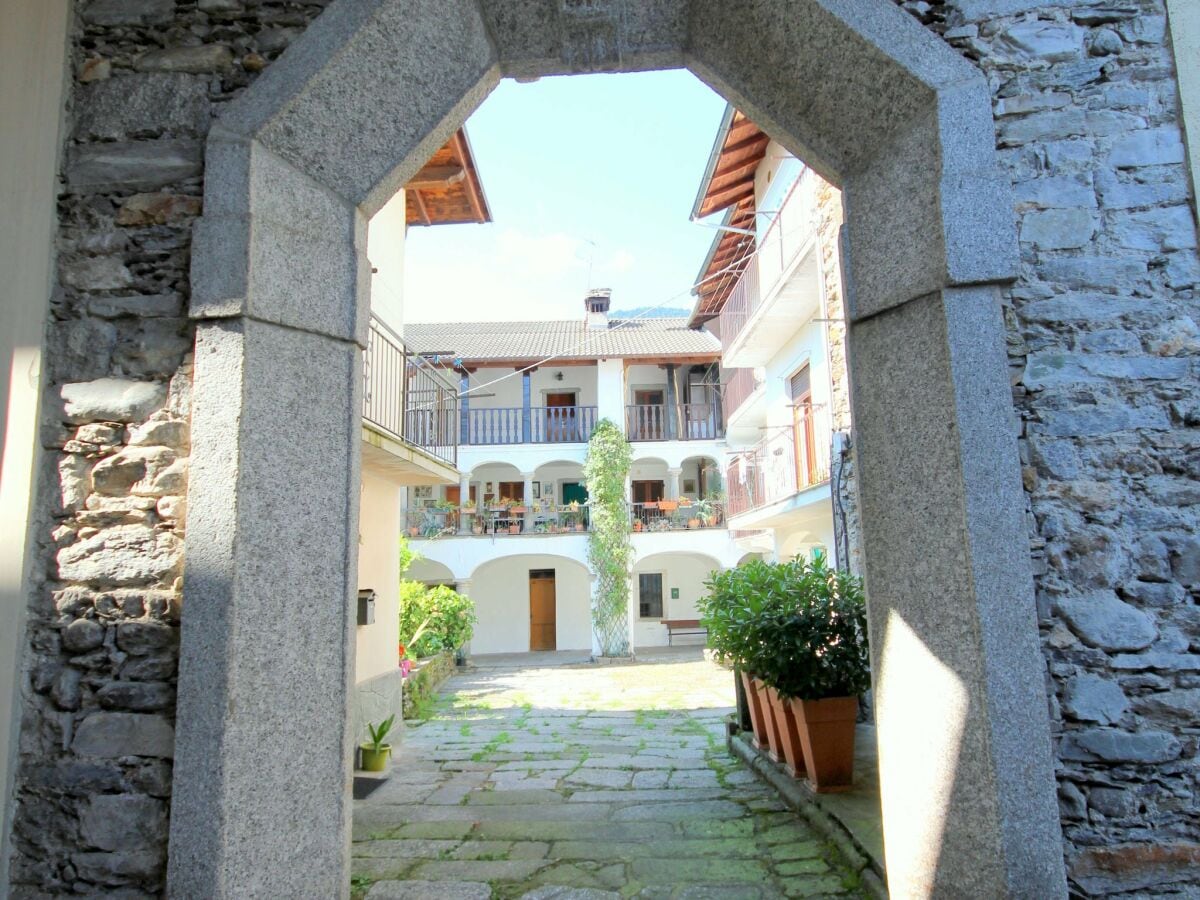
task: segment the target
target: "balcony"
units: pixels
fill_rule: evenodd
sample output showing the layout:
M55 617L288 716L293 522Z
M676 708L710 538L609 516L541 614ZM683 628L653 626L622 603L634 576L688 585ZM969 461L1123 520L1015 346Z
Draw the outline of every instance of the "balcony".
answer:
M665 405L626 405L626 434L629 441L715 440L725 436L724 422L719 405L710 403L685 403L679 405L677 415L672 407Z
M756 394L760 388L760 383L755 377L755 370L750 367L740 369L722 369L723 392L722 397L723 415L725 422L733 423L739 413Z
M715 501L705 500L690 502L664 501L631 504L631 520L634 533L692 530L724 527L725 513L723 504Z
M728 514L731 519L760 511L789 500L806 491L829 480L829 462L827 448L828 441L818 442L817 435L827 436L829 430L823 427L822 408L808 405L795 408L795 425L772 429L764 439L749 449L732 454L726 472L726 486L728 497ZM739 529L749 524L743 520L737 523Z
M431 539L452 536L479 536L498 537L586 533L590 528L590 509L584 504L569 504L554 506L507 504L478 508L474 506L462 507L439 504L405 510L404 524L410 539Z
M441 371L407 348L402 338L378 318L372 316L369 327L367 347L363 359L363 418L374 429L395 440L409 444L453 467L457 463L458 429L458 389Z
M732 368L749 368L765 365L820 308L821 292L820 263L817 253L815 179L807 171L793 186L776 217L762 237L755 255L724 304L717 328L722 340L724 363Z
M475 446L490 445L587 443L597 422L597 406L562 406L557 407L530 407L470 408L464 417L461 439L462 444Z

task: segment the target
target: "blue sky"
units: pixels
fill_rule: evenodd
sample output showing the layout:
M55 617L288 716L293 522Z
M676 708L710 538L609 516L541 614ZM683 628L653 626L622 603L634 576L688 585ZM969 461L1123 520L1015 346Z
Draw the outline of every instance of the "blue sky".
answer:
M575 318L582 315L583 295L588 287L612 287L614 309L656 305L674 297L670 305L685 310L693 303L687 293L716 231L689 222L689 213L726 103L687 71L546 78L530 85L504 80L467 122L467 130L494 219L493 224L409 228L406 251L405 319L412 322Z

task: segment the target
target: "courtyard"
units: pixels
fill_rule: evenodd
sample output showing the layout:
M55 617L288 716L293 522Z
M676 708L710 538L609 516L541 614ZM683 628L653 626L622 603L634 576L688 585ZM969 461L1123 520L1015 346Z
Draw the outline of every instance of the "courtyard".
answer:
M353 896L379 900L419 898L684 898L859 897L855 878L835 853L725 749L724 718L735 706L731 673L703 659L698 647L651 653L634 665L597 666L579 663L570 654L528 654L478 659L475 667L448 679L423 724L409 723L386 782L356 784L352 873Z

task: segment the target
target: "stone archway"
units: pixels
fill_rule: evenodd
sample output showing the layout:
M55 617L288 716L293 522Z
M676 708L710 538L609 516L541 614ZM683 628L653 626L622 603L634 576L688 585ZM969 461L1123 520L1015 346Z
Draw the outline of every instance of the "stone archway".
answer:
M776 0L748 5L706 0L653 1L337 0L219 120L208 139L204 216L194 231L191 314L198 320L186 590L170 853L171 892L186 895L272 894L338 896L346 891L349 822L347 696L353 669L348 601L355 569L361 350L367 322L366 222L466 117L501 77L687 66L846 192L851 376L875 673L889 879L898 895L1053 896L1066 892L1030 572L1024 554L1023 512L996 284L1016 276L1017 253L1007 178L997 173L989 92L978 72L887 0Z

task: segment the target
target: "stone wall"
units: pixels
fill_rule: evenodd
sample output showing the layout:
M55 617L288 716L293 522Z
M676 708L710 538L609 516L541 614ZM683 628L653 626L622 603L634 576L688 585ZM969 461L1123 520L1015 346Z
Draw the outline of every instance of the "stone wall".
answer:
M949 41L981 66L993 88L998 146L1013 178L1020 232L1023 275L1006 298L1011 368L1045 655L1051 684L1050 700L1069 875L1082 890L1096 895L1200 880L1200 808L1196 794L1196 722L1200 707L1200 537L1200 408L1197 244L1163 4L1157 0L1061 3L962 1L940 5L922 4ZM1014 14L997 17L987 11L998 6Z
M37 565L30 599L11 876L14 896L125 891L130 898L162 892L169 807L188 454L191 330L187 317L190 231L201 209L204 136L220 105L241 91L322 9L325 2L242 2L235 0L93 0L76 8L71 40L72 84L59 198L58 283L46 336L43 444L49 451L39 490L37 533L43 565Z
M1200 276L1162 0L907 0L901 4L981 66L993 88L998 143L1014 182L1023 258L1022 276L1005 297L1031 545L1036 570L1069 872L1085 893L1164 892L1173 884L1200 881L1194 723L1200 710L1200 514L1200 413L1196 284ZM46 458L39 496L40 563L31 594L12 874L16 896L111 891L137 897L161 892L171 779L173 691L181 590L181 512L186 494L189 326L186 322L190 229L200 205L204 134L220 105L243 89L325 6L318 0L90 0L80 3L72 36L73 72L59 213L59 284L47 333Z

